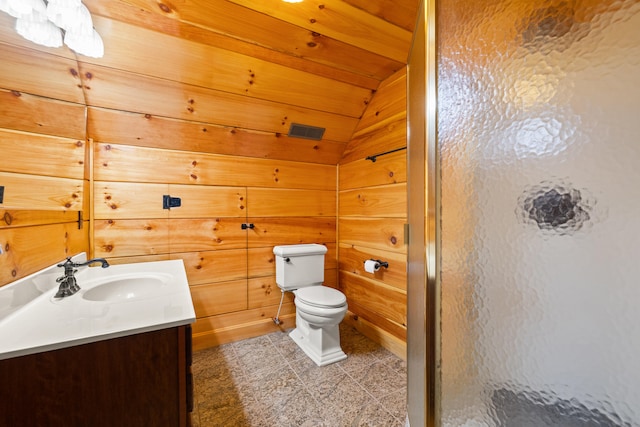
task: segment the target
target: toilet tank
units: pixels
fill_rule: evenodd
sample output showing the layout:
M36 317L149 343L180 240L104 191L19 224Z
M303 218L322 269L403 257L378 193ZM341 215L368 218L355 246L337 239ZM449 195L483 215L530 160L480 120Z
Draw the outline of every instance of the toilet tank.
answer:
M314 244L301 244L297 245L288 245L276 246L272 249L276 259L276 282L279 287L286 291L293 290L304 287L323 284L324 278L324 257L327 249L324 245Z

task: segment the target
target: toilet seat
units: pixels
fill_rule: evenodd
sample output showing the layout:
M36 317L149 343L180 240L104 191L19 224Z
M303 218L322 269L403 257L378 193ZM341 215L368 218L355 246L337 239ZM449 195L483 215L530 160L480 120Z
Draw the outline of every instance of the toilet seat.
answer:
M340 308L346 304L346 296L341 292L332 288L324 286L311 286L309 287L301 288L294 291L297 300L305 305L320 308Z

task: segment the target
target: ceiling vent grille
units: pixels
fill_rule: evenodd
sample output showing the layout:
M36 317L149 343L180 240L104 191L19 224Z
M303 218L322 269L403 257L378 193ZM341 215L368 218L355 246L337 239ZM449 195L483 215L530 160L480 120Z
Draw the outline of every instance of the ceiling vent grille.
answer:
M288 136L291 137L301 138L315 140L321 140L326 129L324 128L316 127L300 124L292 123L289 130Z

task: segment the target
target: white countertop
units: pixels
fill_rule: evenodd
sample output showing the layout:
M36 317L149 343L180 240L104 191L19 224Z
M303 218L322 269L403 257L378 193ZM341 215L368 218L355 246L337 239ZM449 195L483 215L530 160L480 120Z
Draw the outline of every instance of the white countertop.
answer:
M63 275L63 269L53 266L0 288L0 360L39 352L53 350L113 338L188 324L195 321L195 314L182 259L131 264L113 265L105 269L98 267L79 267L75 276L81 289L76 294L63 298L53 298L59 286L55 279ZM117 285L125 291L104 299L95 296L99 286ZM150 279L139 291L127 292L127 287L131 280ZM74 261L86 259L82 253Z

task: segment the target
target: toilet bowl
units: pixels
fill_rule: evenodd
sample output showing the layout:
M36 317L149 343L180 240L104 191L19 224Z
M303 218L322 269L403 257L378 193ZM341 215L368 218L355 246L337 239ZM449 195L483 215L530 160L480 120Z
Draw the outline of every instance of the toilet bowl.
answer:
M342 360L347 357L340 347L339 324L344 318L348 307L345 295L341 292L333 288L322 286L324 279L324 255L327 250L325 246L313 244L297 245L276 246L273 251L276 256L276 282L283 292L292 292L295 296L294 303L296 307L296 328L288 334L292 339L319 367Z
M289 335L298 345L318 366L322 366L346 359L346 355L340 347L339 323L343 320L347 310L346 297L341 292L334 289L322 286L303 288L294 291L295 298L294 303L296 307L296 327Z

